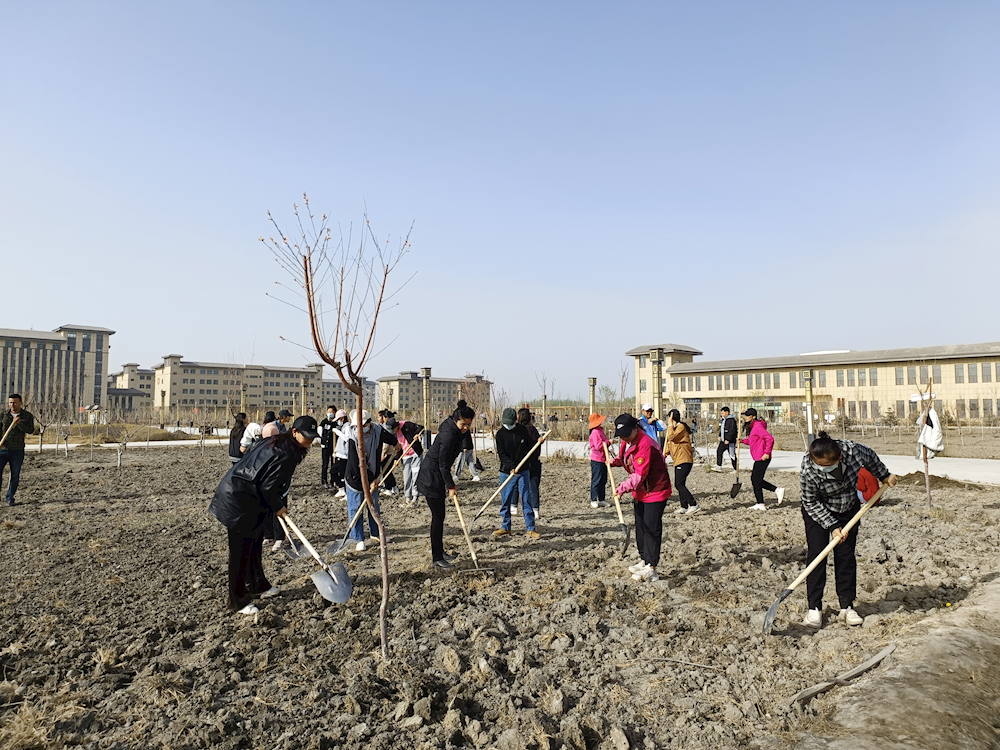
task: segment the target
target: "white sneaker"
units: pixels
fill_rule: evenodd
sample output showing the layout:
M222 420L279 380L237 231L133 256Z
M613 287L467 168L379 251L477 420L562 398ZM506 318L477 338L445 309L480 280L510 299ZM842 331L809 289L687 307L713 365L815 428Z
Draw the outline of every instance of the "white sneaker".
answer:
M472 478L473 483L474 482L478 482L482 480L481 479L479 475L474 475Z
M685 509L681 507L679 507L673 511L673 514L678 515L686 513Z
M711 468L712 472L723 473L723 468L720 466L712 466Z
M766 510L766 506L762 503L757 503L749 507L752 510L757 510L762 511Z
M457 485L458 481L459 483L459 477L456 475L452 475L453 483Z
M358 542L357 542L355 547L355 551L360 552L362 552L366 550L366 546L364 541L360 541Z
M656 570L647 564L645 567L640 570L633 573L632 578L633 580L640 581L653 582L658 580L658 575Z
M280 588L273 586L271 588L264 592L259 595L261 599L268 598L272 598L281 594Z
M851 607L844 609L840 609L839 618L845 620L847 625L852 626L859 626L863 624L863 618L855 611L853 607Z
M238 611L238 614L249 615L253 615L258 614L259 610L254 604L250 603Z
M822 627L822 611L819 609L809 609L804 620L804 624L810 627L817 628Z
M597 508L603 508L608 507L608 503L604 501L591 501L591 507L596 509Z
M342 488L335 494L335 498L342 498L346 497L346 489Z
M701 511L700 507L696 505L695 506L691 506L686 510L686 514L688 515L692 515L697 513Z
M537 522L538 521L540 517L538 509L533 509L533 512L534 518Z
M785 492L785 488L778 487L775 492L777 499L777 504L780 505L784 498Z
M634 573L638 572L648 566L644 561L640 561L637 563L628 567L629 573Z
M273 545L271 549L275 552L279 551L283 548L284 540L276 540Z

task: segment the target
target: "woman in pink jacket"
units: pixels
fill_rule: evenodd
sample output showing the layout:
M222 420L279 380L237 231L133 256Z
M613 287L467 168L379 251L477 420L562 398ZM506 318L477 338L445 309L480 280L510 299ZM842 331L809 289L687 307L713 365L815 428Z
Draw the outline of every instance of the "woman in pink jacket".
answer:
M602 508L607 507L606 496L606 487L608 480L607 458L604 445L610 450L610 442L603 429L605 417L599 414L590 414L589 419L590 432L589 443L591 467L591 490L590 499L592 508Z
M750 507L754 510L766 510L763 500L763 490L768 490L776 493L778 505L782 502L785 490L774 485L764 479L765 473L770 462L775 439L767 430L766 421L757 418L757 410L751 407L745 410L742 414L745 423L744 430L748 437L740 441L744 444L749 445L751 456L754 461L751 480L756 500L756 504Z
M653 582L659 580L656 568L660 558L662 535L662 519L665 507L672 490L666 463L658 445L640 426L638 420L628 414L623 414L615 419L615 436L623 439L621 457L612 460L612 466L624 466L629 473L628 477L617 486L617 495L632 493L634 501L636 544L642 561L629 567L633 580Z

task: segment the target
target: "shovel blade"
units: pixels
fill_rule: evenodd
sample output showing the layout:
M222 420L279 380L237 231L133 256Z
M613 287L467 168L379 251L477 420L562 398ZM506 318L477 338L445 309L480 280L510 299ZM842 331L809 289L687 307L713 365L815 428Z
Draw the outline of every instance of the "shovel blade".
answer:
M332 555L340 554L349 548L353 542L349 542L345 540L341 540L331 544L327 549L327 554Z
M340 604L345 603L350 599L353 589L352 581L348 575L343 563L338 562L328 568L314 571L311 575L313 582L321 596L328 601Z
M778 598L767 611L764 619L762 631L766 635L771 633L779 605L792 593L792 589L786 589L781 592Z
M310 556L302 549L291 547L283 547L284 551L288 557L294 560L298 560Z
M740 482L735 482L732 486L730 492L730 497L735 500L740 491L742 486Z
M624 558L629 545L630 539L630 528L625 524L621 524L620 527L623 533L624 537L621 547L621 558Z

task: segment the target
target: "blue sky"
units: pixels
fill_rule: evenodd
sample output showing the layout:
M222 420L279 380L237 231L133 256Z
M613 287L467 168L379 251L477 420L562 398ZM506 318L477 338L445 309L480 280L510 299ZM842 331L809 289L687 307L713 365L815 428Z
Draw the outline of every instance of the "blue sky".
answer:
M195 359L293 364L317 359L280 339L308 341L305 316L267 296L288 280L257 238L269 233L266 211L287 222L302 192L343 226L359 222L366 207L379 237L399 238L413 222L412 250L396 273L400 282L416 274L382 318L379 341L391 345L370 364L369 377L430 365L442 376L484 371L516 397L537 395L536 376L545 371L562 398L585 394L588 375L613 383L626 349L645 343L676 342L698 347L711 359L997 340L995 291L1000 272L1000 9L997 3L419 3L65 3L9 4L0 33L0 213L4 274L0 326L49 329L70 322L113 327L111 362L153 364L170 351Z

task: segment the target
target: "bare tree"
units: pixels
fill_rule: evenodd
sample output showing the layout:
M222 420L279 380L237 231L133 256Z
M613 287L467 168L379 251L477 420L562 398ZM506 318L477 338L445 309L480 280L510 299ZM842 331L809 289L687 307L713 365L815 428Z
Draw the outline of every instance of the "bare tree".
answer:
M135 440L139 433L142 421L137 413L130 413L121 409L115 416L113 421L110 414L108 420L110 429L110 422L115 421L115 432L108 432L115 443L117 457L117 469L122 467L122 459L127 450L129 442Z
M629 369L627 364L621 364L619 371L619 383L618 406L618 414L622 414L627 400L626 394L628 385Z
M293 237L286 234L268 211L268 218L278 237L260 238L301 288L309 319L312 344L320 358L334 369L343 384L356 398L356 406L359 417L364 407L365 366L375 354L375 338L378 320L384 307L392 297L387 288L389 277L410 247L408 231L396 250L388 250L388 240L380 242L371 228L366 211L359 237L355 242L350 227L346 237L341 229L338 242L334 240L327 215L316 218L310 207L308 196L303 194L303 207L293 206ZM360 417L357 421L359 466L365 503L379 530L382 583L382 599L379 613L382 657L388 661L387 613L389 598L387 536L384 521L376 509L366 469L367 463L364 438ZM332 301L331 310L324 307L324 290L330 290ZM327 325L332 317L333 331L331 336Z

